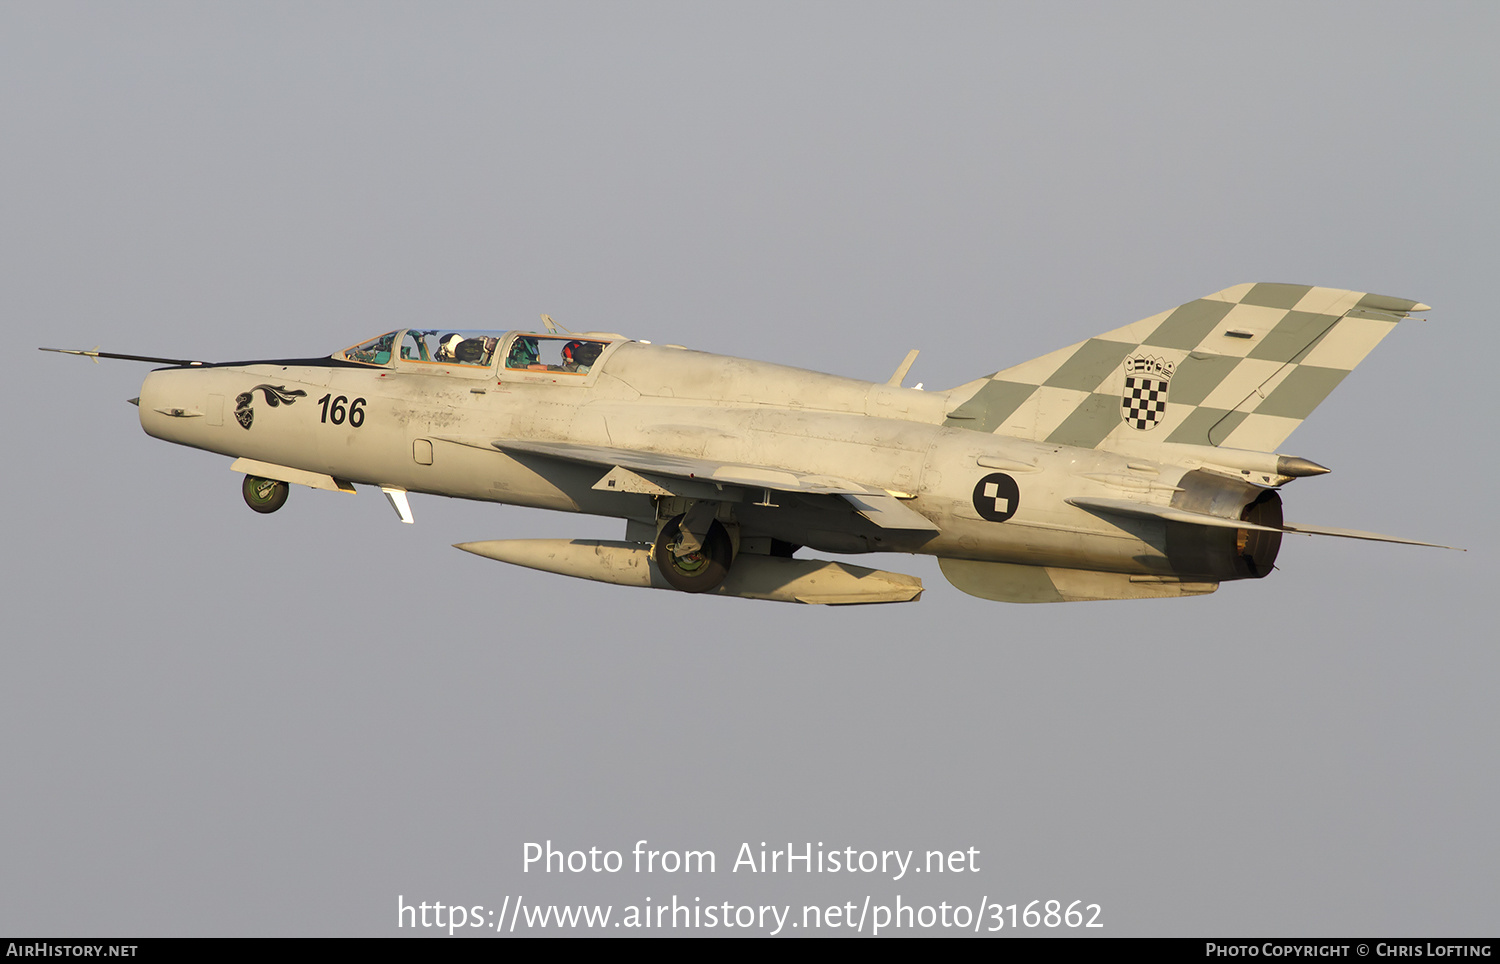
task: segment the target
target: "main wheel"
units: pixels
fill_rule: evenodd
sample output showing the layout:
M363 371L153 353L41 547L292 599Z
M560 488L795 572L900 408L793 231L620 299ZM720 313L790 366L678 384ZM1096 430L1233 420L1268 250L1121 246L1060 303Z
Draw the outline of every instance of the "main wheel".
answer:
M680 515L668 521L661 531L653 548L653 558L660 572L673 587L682 591L695 593L711 591L722 583L726 576L732 559L732 545L727 532L717 520L712 522L707 536L699 550L692 552L682 552L680 544L682 536L681 523L684 516Z
M289 485L285 482L246 475L242 487L242 491L245 502L253 510L260 513L273 513L284 505L289 493Z

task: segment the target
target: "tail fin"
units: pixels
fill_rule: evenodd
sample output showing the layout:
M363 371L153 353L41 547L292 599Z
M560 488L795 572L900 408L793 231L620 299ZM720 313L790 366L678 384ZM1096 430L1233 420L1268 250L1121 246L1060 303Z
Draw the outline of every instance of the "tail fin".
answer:
M1096 449L1110 440L1165 441L1273 452L1284 440L1397 323L1412 312L1431 310L1418 302L1366 293L1301 285L1261 283L1235 286L954 389L949 395L960 404L949 412L945 425L1041 441Z

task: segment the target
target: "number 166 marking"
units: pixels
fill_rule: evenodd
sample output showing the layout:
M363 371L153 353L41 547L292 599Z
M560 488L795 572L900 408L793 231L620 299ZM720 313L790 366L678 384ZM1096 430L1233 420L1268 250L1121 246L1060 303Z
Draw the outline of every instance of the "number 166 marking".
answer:
M364 424L366 399L357 397L346 407L347 397L342 395L333 397L330 404L331 394L326 394L317 401L322 407L321 423L326 423L331 420L334 425L342 424L345 420L346 416L351 427L358 428Z

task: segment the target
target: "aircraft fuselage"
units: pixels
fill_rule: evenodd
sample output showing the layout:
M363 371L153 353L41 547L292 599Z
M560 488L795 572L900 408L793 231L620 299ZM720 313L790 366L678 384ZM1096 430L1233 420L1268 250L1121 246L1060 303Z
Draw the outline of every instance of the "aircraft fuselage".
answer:
M1191 469L1106 451L1027 441L945 425L946 395L679 349L619 341L585 374L509 371L497 364L481 372L398 363L388 369L342 363L259 363L156 370L145 379L139 405L142 427L154 437L206 450L360 483L460 498L624 518L648 528L692 500L599 489L600 467L497 448L496 440L518 439L632 450L849 480L889 492L934 525L937 531L908 531L869 523L853 510L829 513L827 499L743 486L714 486L701 497L725 500L718 518L735 526L738 544L769 540L838 553L901 551L975 560L1217 580L1252 576L1231 550L1234 529L1183 531L1157 519L1105 519L1068 503L1067 497L1107 497L1176 489ZM1252 487L1226 478L1214 483L1250 500Z
M908 552L937 556L946 580L971 595L998 601L1035 602L1181 597L1213 592L1222 581L1269 575L1286 533L1431 546L1415 539L1283 521L1280 486L1328 469L1276 450L1346 376L1421 303L1373 293L1295 284L1239 284L940 392L902 388L914 351L885 384L638 341L608 333L562 334L547 316L548 333L401 328L324 358L219 363L67 349L51 351L169 364L147 376L139 401L141 426L154 437L234 457L246 503L260 514L279 510L292 484L353 493L355 483L379 486L403 522L412 522L411 492L625 519L623 539L477 540L457 547L499 561L613 584L817 604L913 601L924 589L916 577L794 555L802 547L835 553Z

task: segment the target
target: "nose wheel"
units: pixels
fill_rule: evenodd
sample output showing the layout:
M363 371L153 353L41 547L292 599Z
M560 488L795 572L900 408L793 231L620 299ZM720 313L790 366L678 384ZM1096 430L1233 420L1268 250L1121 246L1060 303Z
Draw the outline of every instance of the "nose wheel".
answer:
M727 575L733 553L731 541L723 526L716 520L712 522L707 536L697 550L685 551L681 545L682 536L681 523L684 517L679 515L664 526L653 548L653 557L659 570L667 581L676 589L687 592L708 592L720 585Z
M275 512L285 504L289 493L289 485L285 482L246 475L242 487L242 491L245 502L254 511L265 514Z

